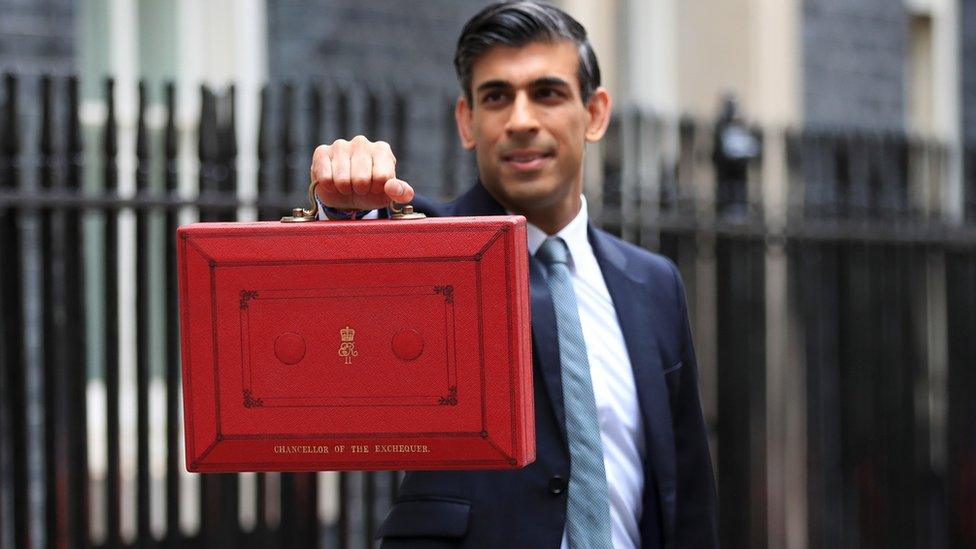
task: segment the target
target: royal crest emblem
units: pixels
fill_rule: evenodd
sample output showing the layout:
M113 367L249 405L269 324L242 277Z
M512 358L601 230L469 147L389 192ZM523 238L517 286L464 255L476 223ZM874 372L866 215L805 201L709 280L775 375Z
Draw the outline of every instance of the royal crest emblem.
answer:
M353 357L358 356L358 351L355 350L355 344L354 340L355 334L355 330L348 326L340 330L341 343L338 351L338 355L345 358L345 364L351 364Z

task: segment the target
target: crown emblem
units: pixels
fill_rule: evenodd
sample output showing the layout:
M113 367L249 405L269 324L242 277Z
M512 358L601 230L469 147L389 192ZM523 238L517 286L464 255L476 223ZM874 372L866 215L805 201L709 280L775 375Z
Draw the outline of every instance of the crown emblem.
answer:
M352 358L358 356L358 352L355 348L354 338L355 334L355 330L347 326L344 328L340 329L341 343L337 354L345 359L345 364L351 364Z

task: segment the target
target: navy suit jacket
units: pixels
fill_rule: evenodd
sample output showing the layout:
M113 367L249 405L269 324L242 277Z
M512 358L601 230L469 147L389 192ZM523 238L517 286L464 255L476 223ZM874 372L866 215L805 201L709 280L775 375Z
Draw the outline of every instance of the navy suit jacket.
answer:
M587 233L613 301L632 365L645 434L643 513L639 523L643 548L717 548L716 503L713 477L699 395L697 366L688 322L684 290L677 268L670 260L624 242L590 225ZM566 485L570 472L554 311L540 263L530 257L537 461L516 471L459 471L407 472L392 509L378 532L385 549L405 547L450 547L487 548L508 547L559 548L566 519ZM505 215L505 210L479 183L451 204L441 205L418 195L413 207L432 216Z

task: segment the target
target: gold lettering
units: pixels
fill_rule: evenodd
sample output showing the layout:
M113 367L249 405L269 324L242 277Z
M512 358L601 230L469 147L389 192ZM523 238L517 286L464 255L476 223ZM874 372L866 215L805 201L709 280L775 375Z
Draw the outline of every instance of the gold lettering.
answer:
M276 445L272 447L275 454L329 454L329 446L318 445Z
M366 444L350 445L350 452L359 454L380 453L387 454L430 453L429 445L421 444L375 444L371 446ZM344 453L347 448L343 445L335 445L331 447L324 445L273 445L272 450L274 454L319 454Z
M399 444L385 444L383 445L374 445L374 451L377 453L429 453L428 445L423 445L415 444L411 445Z

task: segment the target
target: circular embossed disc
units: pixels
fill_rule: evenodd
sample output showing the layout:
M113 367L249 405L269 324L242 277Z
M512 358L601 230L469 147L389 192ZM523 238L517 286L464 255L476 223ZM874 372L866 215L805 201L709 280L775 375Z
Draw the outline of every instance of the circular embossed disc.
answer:
M290 365L296 364L302 360L306 351L306 345L304 339L299 335L291 332L281 334L276 338L274 348L275 355L281 362Z
M411 329L405 329L400 331L393 337L392 344L392 348L395 355L402 360L410 361L415 359L423 353L424 343L423 337L415 330Z

